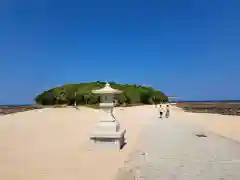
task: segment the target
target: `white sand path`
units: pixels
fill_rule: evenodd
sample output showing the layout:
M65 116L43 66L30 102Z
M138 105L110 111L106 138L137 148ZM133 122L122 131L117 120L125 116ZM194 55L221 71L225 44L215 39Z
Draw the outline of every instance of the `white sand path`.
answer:
M240 126L239 117L226 116L223 118L222 116L207 114L198 114L186 113L174 107L169 119L161 119L154 117L150 118L151 123L146 130L138 149L120 172L117 180L162 180L212 180L240 180L240 143L231 139L231 135L235 139L240 132ZM197 137L195 133L205 134L208 137ZM230 129L233 125L237 126L233 129Z
M175 113L179 117L178 120L194 123L198 125L202 126L208 130L230 139L240 142L240 116L236 116L224 115L216 114L196 113L187 113L183 111L179 108L174 107L173 109Z
M115 116L127 130L126 139L127 137L127 144L122 151L106 150L97 150L89 148L89 135L92 131L99 120L100 111L87 108L81 107L79 111L73 108L52 108L41 111L36 110L8 115L0 117L0 179L5 180L77 180L82 179L97 180L101 179L106 180L111 180L117 172L119 167L123 165L124 161L133 150L141 131L148 122L148 118L138 113L140 112L147 116L152 107L146 106L144 107L134 107L121 109L117 108L115 111Z

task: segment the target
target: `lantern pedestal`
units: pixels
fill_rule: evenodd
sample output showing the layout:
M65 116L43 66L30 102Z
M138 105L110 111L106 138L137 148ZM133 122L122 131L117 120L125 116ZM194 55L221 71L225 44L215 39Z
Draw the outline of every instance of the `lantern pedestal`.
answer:
M125 130L121 130L116 132L104 132L104 130L101 131L92 133L91 137L90 137L95 146L96 144L99 147L103 148L120 149L124 146L125 140L124 136L126 131Z
M105 87L101 89L93 91L93 93L101 95L102 103L100 103L100 107L104 112L104 113L100 121L96 126L96 127L94 131L90 136L91 141L92 140L93 144L98 146L99 147L111 148L116 149L121 149L124 145L125 141L125 137L126 130L120 128L120 124L119 123L115 118L113 114L113 109L114 105L113 100L113 94L120 93L120 91L118 90L112 89L108 83L107 83Z

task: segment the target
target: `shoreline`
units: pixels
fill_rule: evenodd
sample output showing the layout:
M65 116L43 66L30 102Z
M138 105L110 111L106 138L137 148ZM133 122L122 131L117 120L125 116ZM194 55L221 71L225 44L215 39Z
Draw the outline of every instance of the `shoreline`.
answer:
M194 102L186 102L170 103L172 102L168 103L173 105L171 106L175 106L181 108L184 112L204 114L219 114L223 115L240 116L240 102L234 102L228 101L224 102L205 102L207 101L202 102L198 102L192 101ZM56 108L73 107L74 109L74 106L60 105L40 105L32 104L34 105L29 104L31 105L0 105L0 116L14 113L23 112L36 109L52 108ZM147 106L147 104L129 104L125 106L116 106L115 108L137 107L140 106ZM96 105L81 105L76 107L87 107L95 109L98 109ZM154 104L151 105L154 106Z
M0 106L0 116L2 116L15 113L24 112L31 110L39 109L43 109L45 107L36 106L32 105L26 106L9 106L5 105L7 106L3 105L5 106Z

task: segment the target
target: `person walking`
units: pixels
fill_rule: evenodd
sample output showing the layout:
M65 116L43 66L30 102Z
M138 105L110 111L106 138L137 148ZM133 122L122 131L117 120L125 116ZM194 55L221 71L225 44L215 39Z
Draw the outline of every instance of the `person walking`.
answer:
M162 118L163 116L164 109L160 103L159 108L159 116L160 114L159 118Z
M168 118L170 114L169 105L167 103L166 107L166 110L165 117Z

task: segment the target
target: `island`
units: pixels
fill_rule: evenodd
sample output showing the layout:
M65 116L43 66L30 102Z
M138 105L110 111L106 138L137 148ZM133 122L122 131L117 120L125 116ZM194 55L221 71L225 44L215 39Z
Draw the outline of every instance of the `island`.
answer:
M67 84L47 90L36 96L35 101L37 104L44 105L85 105L89 106L98 104L100 101L100 97L97 95L92 93L92 90L103 88L106 83L107 82L97 81L95 82L87 82L75 84ZM130 106L134 105L149 104L156 104L162 102L168 102L168 98L161 90L156 90L150 86L146 86L134 84L121 84L114 82L109 82L112 88L120 90L124 93L115 96L118 105Z

